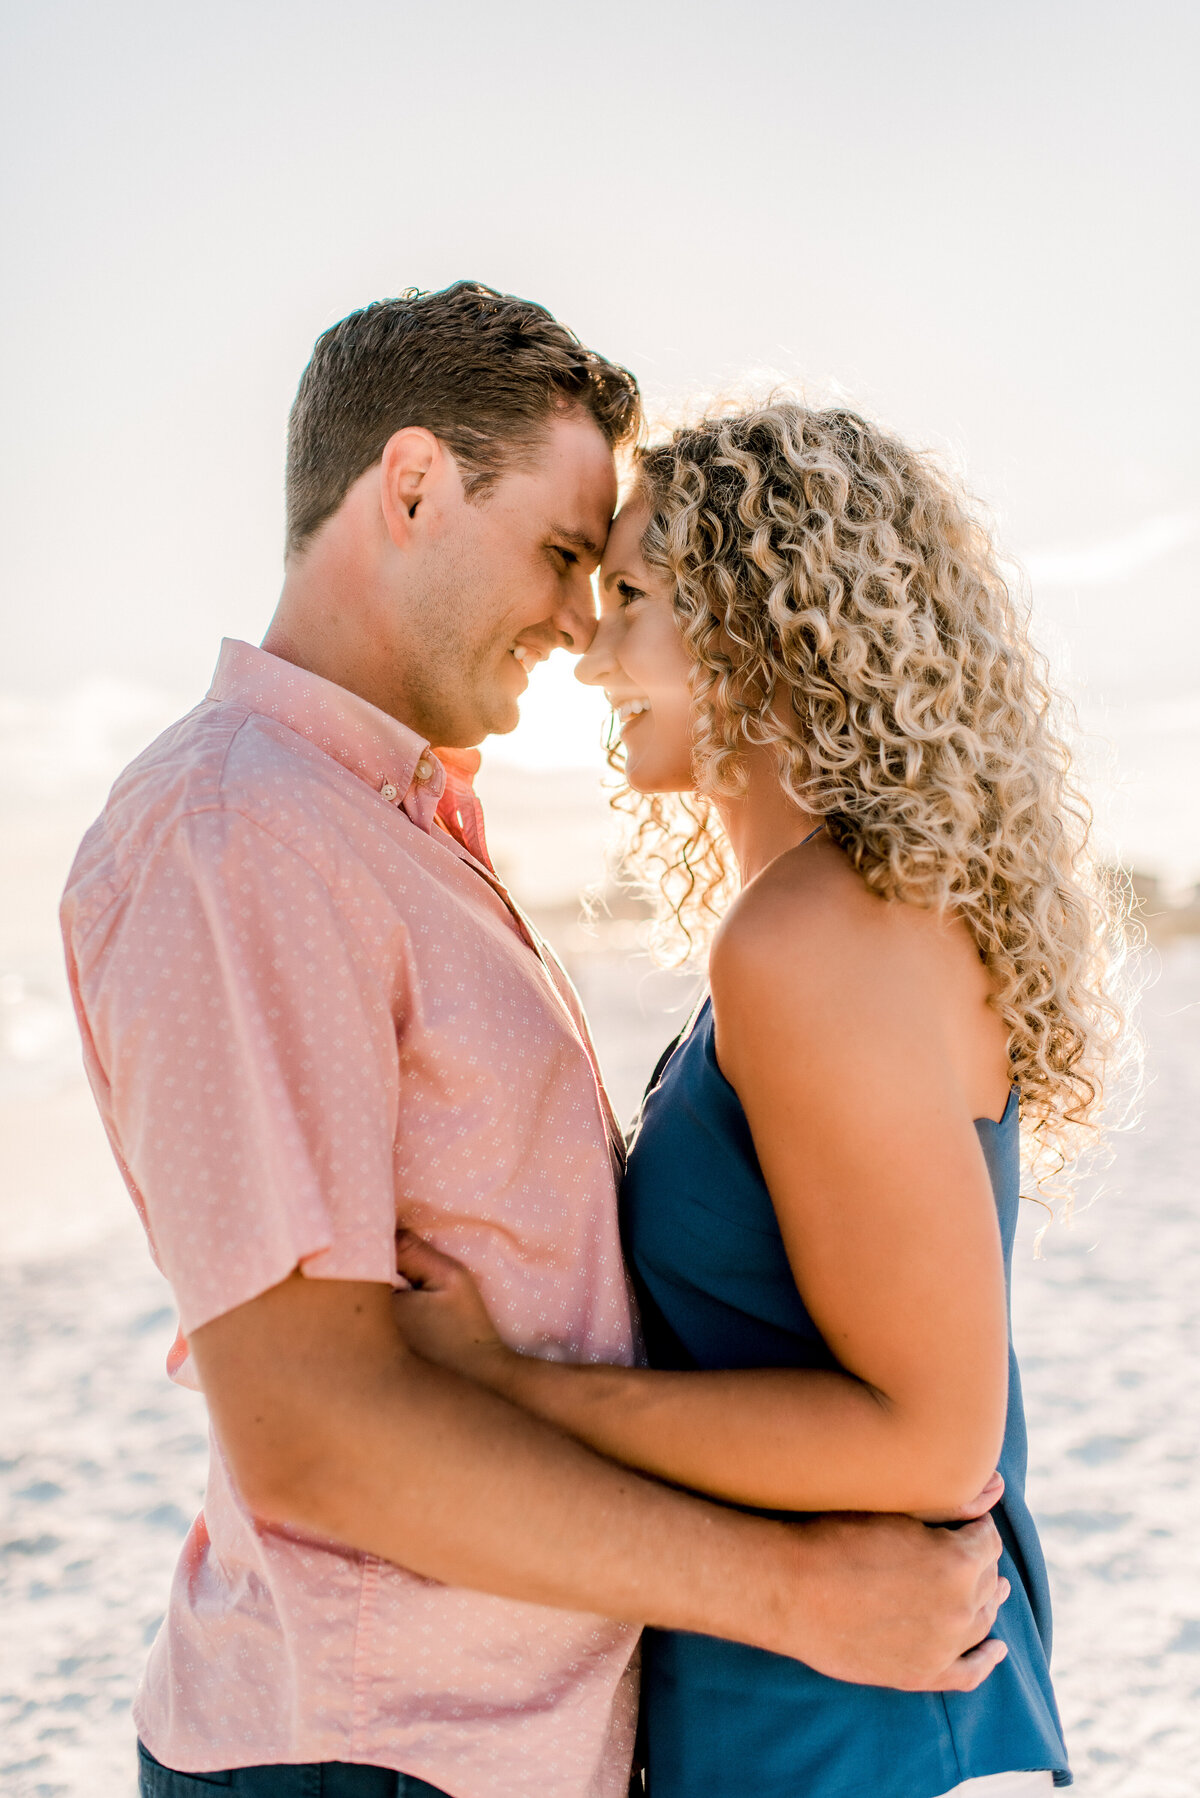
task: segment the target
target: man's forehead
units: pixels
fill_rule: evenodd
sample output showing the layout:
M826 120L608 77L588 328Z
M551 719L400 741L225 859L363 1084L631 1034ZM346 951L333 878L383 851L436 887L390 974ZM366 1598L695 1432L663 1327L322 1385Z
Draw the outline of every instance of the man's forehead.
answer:
M569 494L576 507L581 503L603 509L608 517L615 502L617 482L616 464L612 449L595 421L583 415L574 414L556 418L552 422L535 464L550 484Z
M538 538L571 549L594 566L599 562L606 542L617 497L617 473L612 451L597 427L589 421L581 430L577 421L557 418L546 441L503 476L495 494L503 506L523 519L523 529Z

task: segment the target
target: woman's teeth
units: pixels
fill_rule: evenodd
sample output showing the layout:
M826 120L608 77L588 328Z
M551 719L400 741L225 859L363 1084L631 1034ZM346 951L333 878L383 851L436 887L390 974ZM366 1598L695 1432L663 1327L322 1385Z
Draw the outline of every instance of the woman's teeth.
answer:
M616 709L618 721L622 726L635 717L649 710L649 702L642 700L633 700L625 703Z

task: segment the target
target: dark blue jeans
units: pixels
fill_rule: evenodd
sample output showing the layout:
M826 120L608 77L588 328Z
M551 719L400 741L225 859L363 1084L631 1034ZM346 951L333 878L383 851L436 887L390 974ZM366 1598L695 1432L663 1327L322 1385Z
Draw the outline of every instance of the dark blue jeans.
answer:
M139 1741L139 1798L213 1798L218 1789L227 1789L238 1798L448 1798L446 1793L413 1776L376 1767L339 1762L297 1765L268 1765L197 1774L178 1773L161 1765Z

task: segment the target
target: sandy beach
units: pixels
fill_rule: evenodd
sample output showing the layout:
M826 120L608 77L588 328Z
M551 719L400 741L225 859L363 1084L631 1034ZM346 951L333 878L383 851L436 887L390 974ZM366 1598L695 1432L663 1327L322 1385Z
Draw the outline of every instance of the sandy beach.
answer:
M58 959L52 906L74 839L96 805L89 780L6 795L2 823L19 875L0 921L0 1230L4 1378L0 1398L0 1791L8 1798L130 1798L134 1788L129 1703L164 1603L177 1547L202 1494L206 1431L201 1400L168 1384L163 1367L175 1315L110 1161L83 1082ZM1030 1206L1015 1272L1015 1329L1024 1369L1032 1448L1031 1491L1049 1557L1057 1612L1055 1671L1080 1793L1086 1798L1195 1798L1200 1752L1200 1216L1194 1170L1200 1162L1200 942L1185 939L1164 949L1144 1004L1151 1079L1142 1129L1122 1139L1102 1192L1069 1229L1051 1228L1037 1262L1031 1246L1040 1218ZM631 930L622 920L590 937L567 925L560 905L549 915L589 1008L618 1106L627 1117L658 1050L679 1025L691 989L687 978L659 973L630 953ZM519 776L498 781L493 832L499 858L538 885L517 825ZM594 853L585 830L579 856Z
M765 484L742 448L671 485L669 542L643 537L650 573L678 576L678 621L709 591L721 630L693 618L687 642L737 675L738 641L780 648L779 680L717 678L717 710L755 698L800 737L814 724L812 654L855 705L973 761L956 694L1002 735L1016 713L1061 733L1093 818L1094 855L1139 904L1148 1080L1142 1115L1064 1225L1023 1204L1011 1297L1030 1436L1029 1493L1047 1555L1056 1624L1052 1666L1079 1798L1200 1798L1200 782L1200 239L1194 229L1200 5L827 5L676 0L600 7L358 0L192 6L62 0L7 7L0 21L4 245L0 705L0 1798L136 1798L133 1701L203 1489L209 1445L204 1400L166 1377L177 1317L107 1143L85 1079L59 939L58 900L78 845L120 769L205 695L223 638L261 642L345 680L420 731L469 742L470 686L497 678L478 784L495 868L562 957L585 1000L616 1113L630 1122L651 1069L694 1005L702 975L653 967L645 907L613 878L603 742L621 740L623 702L678 686L664 613L629 552L646 487L625 439L613 488L604 452L640 387L646 448L705 417L791 399L828 418L777 432ZM1022 681L977 580L986 535L995 549L985 586L1027 624L1061 708ZM740 623L727 580L737 557L724 523L693 567L689 554L744 474L739 514L763 616ZM597 617L644 593L650 630L575 660L592 640L582 578L594 561ZM862 444L862 480L843 487L833 440ZM880 671L893 649L914 679L893 701ZM935 468L965 493L971 523L958 522ZM1020 782L992 784L1024 830ZM841 627L860 603L874 623L852 643ZM603 555L613 501L636 504ZM860 436L857 414L904 448ZM879 778L899 752L884 728Z

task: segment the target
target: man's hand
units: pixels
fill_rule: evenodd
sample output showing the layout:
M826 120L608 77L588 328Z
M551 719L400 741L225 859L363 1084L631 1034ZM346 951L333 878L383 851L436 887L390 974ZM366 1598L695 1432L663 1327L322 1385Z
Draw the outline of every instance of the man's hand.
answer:
M825 1517L797 1527L803 1557L796 1584L803 1589L802 1616L787 1616L788 1592L781 1592L780 1638L765 1645L804 1660L824 1674L845 1681L908 1690L972 1691L1007 1654L1003 1642L986 1638L1011 1587L996 1571L1002 1544L994 1523L986 1516L956 1529L931 1528L906 1517L849 1515Z

